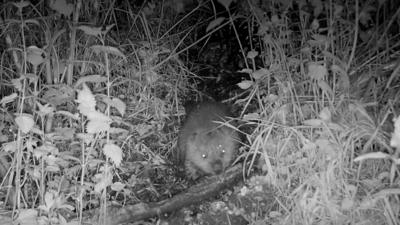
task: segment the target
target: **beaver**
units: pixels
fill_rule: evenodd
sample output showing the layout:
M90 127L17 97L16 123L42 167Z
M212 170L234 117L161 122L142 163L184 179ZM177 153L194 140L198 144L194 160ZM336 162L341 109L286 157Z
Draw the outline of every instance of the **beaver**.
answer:
M177 164L186 169L186 174L189 178L194 180L205 175L214 175L222 173L231 163L237 153L238 136L238 132L230 126L220 124L228 121L228 116L231 116L229 108L221 103L213 102L205 102L197 104L188 114L187 118L182 127L179 133L178 140L178 147L176 157Z

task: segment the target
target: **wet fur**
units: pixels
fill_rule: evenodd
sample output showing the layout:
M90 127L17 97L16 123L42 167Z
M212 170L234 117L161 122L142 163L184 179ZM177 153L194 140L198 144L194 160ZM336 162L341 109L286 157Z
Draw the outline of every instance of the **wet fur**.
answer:
M205 102L194 106L188 114L186 121L182 127L178 139L178 149L177 160L178 164L184 167L189 178L195 179L204 175L219 174L229 167L237 153L237 147L238 135L237 131L225 125L220 124L228 121L228 116L231 116L228 108L222 104L214 102Z

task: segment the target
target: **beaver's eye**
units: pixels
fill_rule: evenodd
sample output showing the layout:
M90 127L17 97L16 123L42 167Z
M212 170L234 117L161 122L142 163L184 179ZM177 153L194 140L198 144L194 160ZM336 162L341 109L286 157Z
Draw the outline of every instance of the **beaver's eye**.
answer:
M225 149L222 149L222 153L225 153L226 152Z
M202 154L202 158L207 158L207 155L206 154Z

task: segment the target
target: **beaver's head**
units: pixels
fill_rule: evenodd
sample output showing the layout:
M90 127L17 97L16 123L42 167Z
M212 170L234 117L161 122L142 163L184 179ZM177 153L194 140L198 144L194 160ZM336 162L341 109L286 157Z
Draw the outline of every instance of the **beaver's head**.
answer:
M237 132L227 127L220 127L209 131L198 131L190 135L187 142L186 149L186 160L190 162L201 174L219 174L225 170L232 162L236 154L237 150Z

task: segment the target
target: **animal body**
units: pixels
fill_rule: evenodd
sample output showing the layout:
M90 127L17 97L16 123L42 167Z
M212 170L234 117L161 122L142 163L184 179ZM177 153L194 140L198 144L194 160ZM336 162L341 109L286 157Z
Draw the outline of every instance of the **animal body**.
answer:
M225 170L232 162L237 153L238 135L238 131L222 123L228 123L228 116L230 116L230 111L225 105L215 102L204 102L195 106L188 114L185 122L180 131L178 139L178 147L176 155L178 164L184 167L186 171L186 175L190 178L194 180L203 175L212 175L219 174Z

